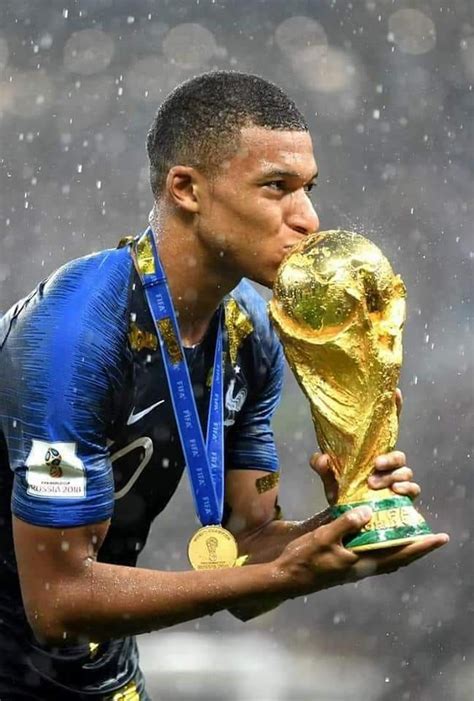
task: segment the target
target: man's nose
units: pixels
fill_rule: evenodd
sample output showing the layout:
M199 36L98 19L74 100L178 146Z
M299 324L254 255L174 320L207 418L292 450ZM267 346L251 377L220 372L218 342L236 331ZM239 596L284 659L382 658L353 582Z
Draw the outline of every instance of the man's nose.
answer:
M287 220L288 225L294 230L302 234L307 235L318 231L320 224L318 216L311 201L306 192L300 191L299 193L295 193L293 197L292 208Z

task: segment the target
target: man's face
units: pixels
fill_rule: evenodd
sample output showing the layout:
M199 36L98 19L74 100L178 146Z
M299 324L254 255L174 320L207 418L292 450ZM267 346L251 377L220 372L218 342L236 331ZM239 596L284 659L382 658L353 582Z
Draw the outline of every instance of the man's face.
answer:
M238 152L224 163L213 178L205 181L201 199L198 226L198 234L209 251L220 257L223 268L238 278L243 276L270 287L273 283L279 265L289 249L307 235L318 230L320 222L308 196L317 174L311 138L307 132L271 130L259 127L242 128Z

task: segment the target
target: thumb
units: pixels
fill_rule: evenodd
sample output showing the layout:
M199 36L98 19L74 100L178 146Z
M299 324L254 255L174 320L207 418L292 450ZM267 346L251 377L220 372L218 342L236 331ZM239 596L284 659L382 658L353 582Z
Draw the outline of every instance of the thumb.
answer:
M336 503L338 492L338 484L329 455L316 452L310 457L310 467L318 474L322 481L326 496L326 497L330 505Z
M344 538L348 535L359 531L369 522L372 515L372 511L370 507L365 505L363 506L354 508L349 510L333 521L328 527L332 529L333 531L334 538L342 542Z
M399 419L403 406L403 396L401 391L398 387L395 391L395 400L396 406L397 416Z

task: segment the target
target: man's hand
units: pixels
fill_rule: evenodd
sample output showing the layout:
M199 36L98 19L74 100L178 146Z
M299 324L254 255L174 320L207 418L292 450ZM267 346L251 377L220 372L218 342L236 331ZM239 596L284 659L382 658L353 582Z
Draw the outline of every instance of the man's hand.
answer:
M377 490L385 488L389 488L397 494L416 499L422 490L417 483L413 481L413 472L406 464L406 455L401 451L393 451L387 454L379 456L375 460L373 473L368 477L368 486L372 489ZM338 490L338 484L331 464L330 457L326 454L314 453L310 460L311 467L319 475L322 480L328 502L331 506L337 502Z
M344 547L343 542L345 537L360 530L370 519L372 513L370 508L364 506L349 511L333 521L310 532L291 542L277 559L276 564L280 575L285 578L289 593L293 597L338 585L359 580L369 576L388 573L405 566L431 552L449 541L448 534L435 534L401 547L394 547L366 553L356 553Z
M413 472L406 464L406 455L401 451L394 451L377 457L374 464L374 470L368 480L368 487L376 490L389 488L397 494L416 499L422 490L417 483L413 481ZM338 483L329 456L325 454L314 453L310 460L311 467L319 475L322 480L328 502L331 506L336 503L338 494ZM401 391L397 389L395 395L398 417L401 411L403 402Z

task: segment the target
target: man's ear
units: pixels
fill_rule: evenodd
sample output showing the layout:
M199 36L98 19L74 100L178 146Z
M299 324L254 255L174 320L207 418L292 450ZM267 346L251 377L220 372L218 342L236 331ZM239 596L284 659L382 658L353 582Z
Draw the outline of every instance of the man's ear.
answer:
M195 168L188 166L175 165L169 170L166 181L166 191L172 204L190 214L196 214L199 210L199 199L198 195L199 189L199 175Z

